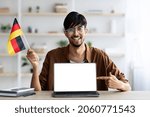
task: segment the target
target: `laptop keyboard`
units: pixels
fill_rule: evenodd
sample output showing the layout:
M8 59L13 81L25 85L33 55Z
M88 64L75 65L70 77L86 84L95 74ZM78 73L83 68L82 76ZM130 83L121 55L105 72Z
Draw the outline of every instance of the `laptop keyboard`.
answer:
M55 97L98 97L99 95L99 93L95 91L85 91L81 92L54 92L53 95Z

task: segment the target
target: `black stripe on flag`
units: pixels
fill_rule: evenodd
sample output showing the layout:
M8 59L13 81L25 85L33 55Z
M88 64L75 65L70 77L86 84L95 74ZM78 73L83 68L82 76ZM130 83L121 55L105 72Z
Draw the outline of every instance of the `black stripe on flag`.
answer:
M19 36L15 38L17 39L16 40L18 45L20 49L21 50L25 50L25 46L23 42L21 37Z

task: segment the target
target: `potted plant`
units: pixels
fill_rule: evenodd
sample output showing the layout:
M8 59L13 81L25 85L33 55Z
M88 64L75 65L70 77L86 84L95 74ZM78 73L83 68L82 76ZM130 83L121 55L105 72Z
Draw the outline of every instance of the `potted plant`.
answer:
M67 46L68 42L67 40L61 40L57 42L58 46L61 47Z
M92 42L88 41L87 44L89 47L92 47Z
M8 32L11 28L10 24L4 25L3 23L1 26L1 31L4 32Z

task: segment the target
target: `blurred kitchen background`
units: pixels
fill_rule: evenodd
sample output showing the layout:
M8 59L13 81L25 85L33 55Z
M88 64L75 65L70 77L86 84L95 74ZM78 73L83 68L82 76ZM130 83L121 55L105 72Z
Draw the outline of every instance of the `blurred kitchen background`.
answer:
M40 62L41 68L46 53L53 48L65 46L68 43L66 38L63 33L63 21L68 12L72 11L76 11L81 13L85 15L87 19L88 23L87 27L89 31L86 38L86 43L92 46L102 49L106 52L119 68L123 72L124 72L132 87L132 90L150 90L150 74L149 70L150 62L150 41L149 43L150 35L150 4L149 0L0 0L0 88L5 88L25 86L28 87L30 86L31 77L32 73L32 68L25 56L26 54L26 50L14 56L9 56L7 52L7 43L13 21L16 16L26 37L30 45L38 54L40 58Z

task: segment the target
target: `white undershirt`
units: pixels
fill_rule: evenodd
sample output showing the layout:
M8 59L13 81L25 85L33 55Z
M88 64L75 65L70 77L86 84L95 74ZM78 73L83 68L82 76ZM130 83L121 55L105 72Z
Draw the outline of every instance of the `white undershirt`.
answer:
M77 62L70 60L70 63L77 63L79 62ZM82 62L79 63L84 63L85 63L84 59Z

